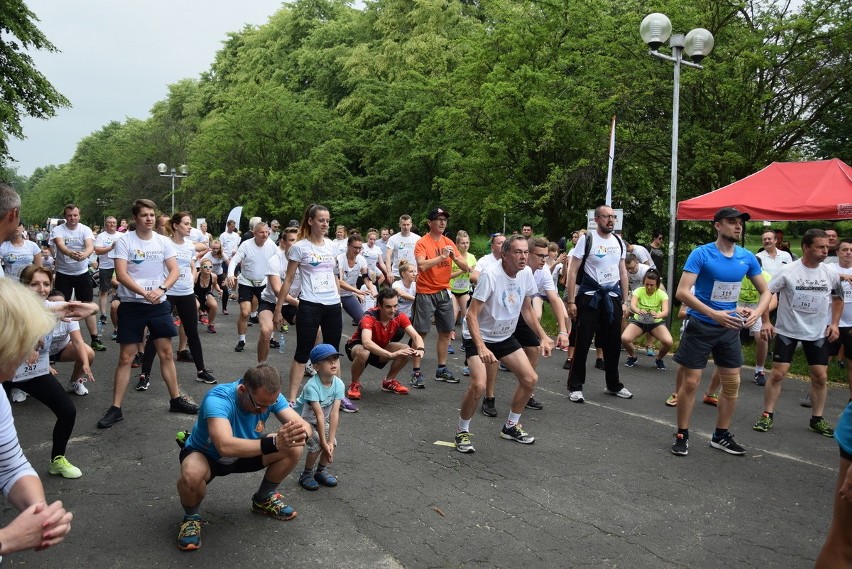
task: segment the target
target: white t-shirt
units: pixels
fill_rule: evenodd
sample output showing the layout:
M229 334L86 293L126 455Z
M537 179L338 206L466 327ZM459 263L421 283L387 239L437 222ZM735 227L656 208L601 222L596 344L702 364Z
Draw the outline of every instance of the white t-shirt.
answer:
M279 248L273 256L268 259L266 276L277 275L280 279L282 285L284 283L289 262L286 258L286 253ZM273 292L267 278L267 283L261 294L261 300L274 304L277 303L277 297ZM298 298L301 291L301 278L299 272L296 271L293 282L288 293L295 298Z
M804 266L800 259L781 269L768 284L770 292L779 294L776 324L776 329L779 334L799 340L814 341L824 337L826 325L826 314L831 302L832 291L840 295L840 280L837 272L821 263L817 268L811 269Z
M480 273L489 267L497 263L501 260L493 255L493 253L488 253L490 254L485 255L478 259L475 265L474 270Z
M56 238L62 238L66 247L73 251L83 251L86 247L86 241L90 240L94 241L94 237L90 228L83 224L78 224L74 230L70 230L65 223L57 226L52 230L50 240L53 245ZM73 276L82 274L88 271L88 259L77 261L65 255L57 249L55 257L57 273Z
M531 270L522 270L513 278L508 276L503 269L502 263L495 263L480 274L472 297L484 303L479 313L478 323L482 340L491 343L503 341L510 337L514 332L521 314L524 298L537 295L537 287ZM463 338L471 339L466 318L463 324Z
M236 231L228 233L227 231L221 234L219 238L222 248L223 253L227 259L231 258L236 253L241 241L241 235Z
M262 246L257 245L254 238L245 241L239 245L237 252L230 263L228 269L229 277L234 275L237 265L241 265L241 272L238 278L238 283L243 285L256 287L265 286L268 260L276 253L277 247L266 239Z
M416 267L416 261L414 253L414 248L420 236L412 232L407 236L403 236L402 233L397 233L391 236L388 240L387 247L392 251L391 255L392 275L395 277L399 277L398 265L401 260L405 260Z
M101 231L94 240L94 248L105 247L110 247L117 240L122 237L123 234L118 232L109 233L105 231ZM98 265L100 269L114 269L114 263L113 259L109 257L109 252L98 256Z
M10 278L17 279L24 268L34 262L34 258L41 255L41 251L37 244L30 241L24 240L20 246L13 245L11 241L7 241L0 244L0 258L3 264L3 272Z
M657 268L651 256L649 251L643 246L636 244L632 244L633 250L630 252L635 255L639 263L647 266L650 268Z
M360 254L356 255L353 266L350 266L345 254L339 254L336 260L338 268L338 274L343 281L352 286L357 288L357 280L360 275L365 274L368 268L367 260ZM354 295L354 293L341 288L340 293L340 297L349 297Z
M791 255L785 251L776 248L776 256L772 257L766 250L756 253L756 257L761 260L763 270L773 276L784 266L792 263L793 261Z
M176 244L172 242L175 252L180 274L178 279L167 293L176 296L188 296L194 294L194 282L192 276L192 267L195 262L195 250L194 243L189 239L185 239L182 244Z
M335 239L332 241L335 251L336 256L346 253L348 246L348 238L341 239Z
M593 240L591 250L585 262L584 271L597 283L602 286L619 284L620 278L620 261L626 257L626 251L622 247L618 237L610 233L606 238L602 238L596 230L580 237L571 255L581 262L585 251L585 240L591 236ZM581 284L581 275L578 275L577 285ZM586 294L594 294L594 291L590 291ZM612 292L611 295L617 296Z
M637 269L636 273L631 273L628 269L627 271L629 296L632 296L632 291L639 287L643 286L643 281L646 274L650 267L641 263L637 263Z
M212 274L218 276L222 274L223 270L222 264L226 259L215 256L210 250L202 257L201 261L209 261L212 266Z
M165 268L165 261L177 255L170 239L153 232L149 240L140 239L135 231L130 231L118 240L109 255L112 259L123 259L127 261L127 271L129 276L147 291L155 289L164 283L167 272ZM119 283L116 296L123 302L133 302L150 304L145 298L126 288L123 284ZM160 298L161 303L165 298L165 293Z
M852 284L847 281L841 281L842 298L844 302L839 327L852 327ZM839 274L844 275L852 275L852 267L847 268L843 268L838 264L829 264L828 267L834 270ZM847 354L847 357L852 357L852 354ZM830 308L829 310L829 320L830 318Z
M52 332L52 340L49 352L50 356L53 356L61 352L70 342L70 332L79 331L80 327L78 321L73 321L67 322L60 319L57 322Z
M415 300L410 300L404 299L400 296L398 299L398 312L406 314L410 319L412 316L412 308ZM392 288L403 291L412 296L413 298L416 294L416 280L412 280L411 286L406 287L401 279L393 282Z
M536 285L537 291L537 295L543 298L547 298L547 291L556 291L557 289L555 285L551 274L545 265L545 267L534 271L533 275ZM525 266L525 270L529 268Z
M379 246L374 244L372 248L368 246L366 242L362 246L361 256L366 260L371 277L375 279L375 275L378 274L378 270L377 266L380 258L382 258L383 254Z
M300 272L302 288L300 298L309 302L327 305L340 304L340 298L337 281L335 249L331 240L323 237L323 243L319 245L313 244L309 239L303 239L295 243L288 252L288 259L299 262L298 271Z

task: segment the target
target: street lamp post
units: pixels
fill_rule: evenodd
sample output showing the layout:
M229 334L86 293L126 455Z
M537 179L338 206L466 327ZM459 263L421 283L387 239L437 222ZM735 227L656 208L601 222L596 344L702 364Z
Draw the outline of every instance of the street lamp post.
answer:
M640 25L640 36L650 48L649 55L674 64L671 161L670 198L670 216L666 286L670 295L674 295L674 272L676 228L678 150L679 123L680 69L681 65L697 69L703 69L700 63L704 57L711 52L714 46L714 38L708 30L701 28L694 29L685 35L681 34L671 35L672 26L668 17L660 13L652 13L645 17ZM668 38L673 55L663 54L657 51ZM684 52L694 61L691 62L683 59Z
M164 163L160 163L157 168L161 177L171 177L171 212L173 216L175 212L175 178L184 178L188 176L188 169L185 164L180 166L177 170L173 167L169 170L168 166Z
M96 203L102 210L102 223L101 228L105 228L106 225L105 220L106 216L105 211L107 204L108 206L108 201L103 198L96 198Z

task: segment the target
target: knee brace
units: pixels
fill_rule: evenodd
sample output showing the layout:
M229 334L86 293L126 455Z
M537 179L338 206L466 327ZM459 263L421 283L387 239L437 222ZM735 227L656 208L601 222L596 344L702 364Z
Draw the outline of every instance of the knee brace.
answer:
M721 396L730 399L737 399L740 382L740 376L737 374L721 374Z

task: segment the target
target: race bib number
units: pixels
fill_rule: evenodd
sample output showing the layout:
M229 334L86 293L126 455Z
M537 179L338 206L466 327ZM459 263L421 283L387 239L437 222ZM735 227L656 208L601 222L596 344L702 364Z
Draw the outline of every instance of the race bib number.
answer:
M25 361L18 368L15 375L15 380L27 380L42 376L49 373L49 358L44 356L46 348L42 348L39 352L38 360L34 363L30 364Z
M650 314L642 314L637 316L640 323L646 324L650 324L655 322L655 318Z
M842 284L842 293L843 293L842 297L844 303L852 303L852 284L844 281Z
M715 281L713 287L711 294L711 301L718 302L736 302L739 296L742 282L729 282Z
M454 281L454 288L457 290L465 290L469 289L470 285L470 280L467 278L459 278Z
M822 312L822 297L801 292L795 292L793 298L791 308L796 311L811 314Z
M492 331L491 335L496 336L502 336L511 335L515 331L518 321L518 317L513 319L505 320L499 320L495 321Z
M159 286L160 282L154 279L144 279L136 282L145 290L146 293L153 290ZM135 294L136 299L145 300L145 295Z
M320 273L311 275L311 282L314 293L324 293L336 291L336 281L334 275L331 273Z
M613 264L597 270L598 282L601 285L613 283L618 281L620 276L619 271L619 264Z

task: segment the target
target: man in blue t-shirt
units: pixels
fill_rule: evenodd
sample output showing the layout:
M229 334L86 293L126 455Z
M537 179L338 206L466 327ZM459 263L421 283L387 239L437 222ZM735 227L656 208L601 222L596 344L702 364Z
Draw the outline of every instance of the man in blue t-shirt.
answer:
M177 484L178 491L185 514L178 537L178 548L184 551L199 549L201 521L199 509L209 483L217 476L266 470L259 489L252 499L252 511L285 521L293 519L297 515L295 510L284 503L282 495L277 492L278 486L299 462L310 427L289 405L281 393L281 380L278 371L266 364L248 370L242 379L236 382L219 385L210 390L202 401L197 422L184 442L180 455L181 471ZM276 433L265 434L266 422L272 413L282 423Z
M688 455L688 427L695 400L695 393L711 352L721 376L722 388L718 404L716 428L709 445L733 455L744 455L745 449L735 442L728 429L736 405L742 362L740 331L751 327L768 307L771 296L762 275L762 270L754 254L737 245L749 216L733 207L725 207L715 213L714 224L718 239L693 250L688 257L675 295L687 308L687 317L683 324L681 340L674 361L679 364L677 394L677 434L671 450L676 455ZM736 307L742 280L747 275L760 295L757 308Z

